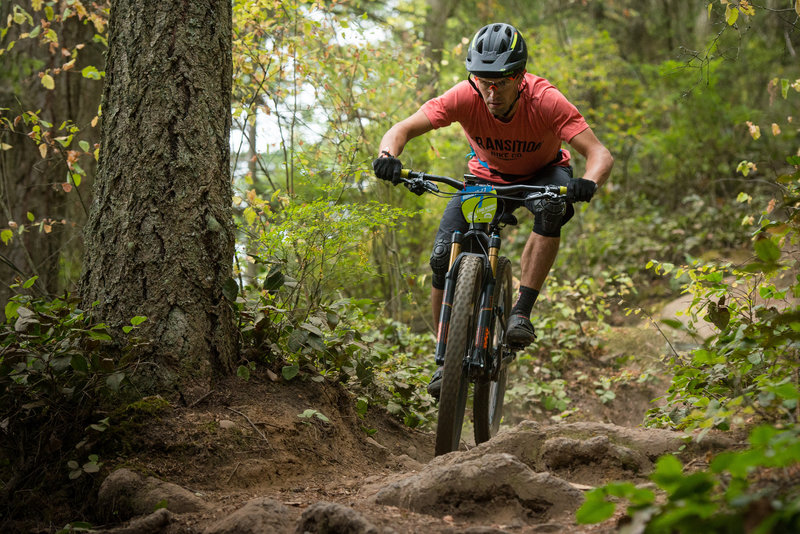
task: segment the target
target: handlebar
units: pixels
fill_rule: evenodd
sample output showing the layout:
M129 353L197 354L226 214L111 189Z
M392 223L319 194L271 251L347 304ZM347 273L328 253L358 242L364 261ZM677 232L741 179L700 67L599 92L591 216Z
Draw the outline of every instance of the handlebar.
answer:
M498 184L489 181L470 174L465 174L464 179L460 181L450 177L434 175L408 169L401 169L401 178L407 188L418 195L427 190L436 194L440 190L433 182L443 183L463 192L467 185L482 184L489 184L496 192L501 194L526 193L539 194L543 196L554 196L565 197L567 193L567 187L554 185Z

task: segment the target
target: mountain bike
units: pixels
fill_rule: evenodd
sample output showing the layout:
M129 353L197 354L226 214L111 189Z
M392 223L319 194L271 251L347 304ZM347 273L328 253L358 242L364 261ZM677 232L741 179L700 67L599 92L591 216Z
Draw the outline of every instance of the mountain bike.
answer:
M542 212L563 214L567 203L566 186L500 185L483 181L473 175L465 174L463 180L404 169L401 174L402 184L418 195L427 192L442 196L461 196L462 212L468 225L466 233L454 232L451 241L450 264L446 278L434 359L443 370L436 437L435 455L441 455L459 448L470 384L473 384L472 410L475 444L487 441L497 433L501 421L509 365L523 347L512 346L505 339L506 325L512 305L512 269L509 259L499 255L501 243L500 230L507 225L517 224L516 218L502 208L504 199L525 200L525 205L534 213ZM446 184L457 192L441 192L435 182Z

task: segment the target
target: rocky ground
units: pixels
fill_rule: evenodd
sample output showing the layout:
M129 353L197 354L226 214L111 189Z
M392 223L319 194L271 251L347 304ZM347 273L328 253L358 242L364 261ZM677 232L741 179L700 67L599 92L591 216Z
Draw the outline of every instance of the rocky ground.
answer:
M95 532L125 534L176 533L442 533L617 532L623 518L622 510L602 525L577 525L573 517L587 490L610 481L628 481L649 486L648 474L659 455L676 451L689 465L705 465L709 451L735 446L730 437L717 437L692 445L682 433L641 427L645 413L666 386L663 356L675 347L646 322L618 327L604 334L598 355L573 358L562 379L570 408L557 417L510 394L502 431L492 440L475 447L466 428L461 450L434 459L432 430L412 430L384 411L373 407L363 418L356 413L354 397L339 385L299 378L287 382L263 369L246 381L234 377L208 391L201 388L173 399L149 398L137 404L126 423L116 425L118 458L102 455L101 487L96 502L89 502L80 517L89 516ZM57 525L25 524L22 532L56 532L64 522Z
M645 412L665 385L656 378L641 381L643 360L632 363L624 357L629 349L654 355L647 368L657 363L665 342L653 329L620 327L608 335L603 361L583 361L566 377L574 407L569 417L559 422L511 407L511 421L494 439L475 448L466 441L460 451L433 458L433 432L409 429L381 410L371 410L364 419L355 414L355 399L340 386L306 380L281 381L270 374L254 376L247 382L237 378L177 403L154 402L160 409L136 428L136 452L105 462L109 473L98 494L98 531L118 533L372 533L617 532L621 513L601 525L578 526L573 519L585 491L609 481L625 480L644 485L658 455L681 450L683 460L703 463L709 451L734 445L729 438L706 439L701 446L689 445L681 433L640 427ZM610 382L616 398L603 402L592 382L585 379L588 373L629 378Z

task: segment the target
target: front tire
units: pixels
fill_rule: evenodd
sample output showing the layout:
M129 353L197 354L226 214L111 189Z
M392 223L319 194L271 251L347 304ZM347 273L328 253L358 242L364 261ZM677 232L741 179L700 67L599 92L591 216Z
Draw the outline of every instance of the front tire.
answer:
M440 455L459 449L460 440L469 385L468 371L464 365L465 359L473 345L476 320L480 305L480 295L483 278L483 259L476 256L465 256L460 263L453 300L453 306L448 333L440 399L436 438L435 455Z
M497 434L502 417L505 391L507 383L507 366L500 361L500 368L496 380L479 380L475 386L473 405L475 442L478 444L487 441ZM492 347L492 353L495 357L502 358L501 346L505 335L504 329L507 324L512 304L511 263L506 257L499 257L496 269L496 282L494 290L494 306L499 313L495 315L494 333Z

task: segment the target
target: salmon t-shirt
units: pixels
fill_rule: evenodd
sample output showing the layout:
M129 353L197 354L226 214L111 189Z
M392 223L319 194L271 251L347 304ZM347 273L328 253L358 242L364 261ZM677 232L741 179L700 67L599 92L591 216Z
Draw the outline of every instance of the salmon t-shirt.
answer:
M470 173L496 183L508 183L528 177L549 164L570 165L570 153L561 149L562 141L568 142L575 136L589 127L584 118L573 104L546 79L527 73L522 84L517 110L509 122L502 122L494 117L477 91L466 81L460 82L442 95L426 102L421 108L435 128L441 128L455 122L459 122L475 154L469 161Z

